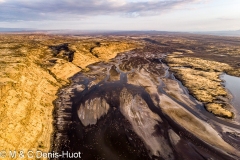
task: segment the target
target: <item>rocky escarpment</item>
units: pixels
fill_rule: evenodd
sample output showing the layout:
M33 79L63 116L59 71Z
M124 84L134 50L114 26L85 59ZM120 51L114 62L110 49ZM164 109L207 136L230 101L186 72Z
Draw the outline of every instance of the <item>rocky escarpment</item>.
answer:
M103 59L92 57L89 48L95 47L95 38L91 39L79 38L68 36L59 36L34 34L22 35L1 34L0 37L0 151L4 151L9 152L9 150L24 151L25 153L29 150L35 151L40 150L44 152L49 152L51 145L51 138L53 130L52 121L53 123L53 101L57 98L56 95L57 91L64 85L69 84L68 78L80 71L86 68L86 66L92 63L110 59L115 56L120 52L133 49L136 46L133 41L117 39L112 38L107 40L99 39L97 41L104 44L103 50L112 55ZM98 53L105 54L101 52L101 46L98 46ZM85 66L80 66L79 64L83 64Z

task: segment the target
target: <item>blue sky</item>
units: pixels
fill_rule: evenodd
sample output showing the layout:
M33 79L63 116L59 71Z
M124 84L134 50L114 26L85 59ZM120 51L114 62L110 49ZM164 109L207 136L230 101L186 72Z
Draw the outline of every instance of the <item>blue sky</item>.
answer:
M175 31L210 31L233 30L240 30L240 0L33 0L0 0L0 27L5 28L23 28L46 29L66 29L89 30L152 30Z

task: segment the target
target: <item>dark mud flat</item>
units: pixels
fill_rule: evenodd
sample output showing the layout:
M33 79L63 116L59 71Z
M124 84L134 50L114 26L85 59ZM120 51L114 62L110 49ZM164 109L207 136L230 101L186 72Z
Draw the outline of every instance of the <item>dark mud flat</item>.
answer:
M157 46L149 44L147 49L140 49L119 55L108 63L99 63L89 66L90 71L85 73L79 73L72 78L72 84L59 92L59 97L56 101L55 120L55 131L54 136L53 151L61 153L62 151L75 152L81 152L81 159L190 159L213 159L222 160L240 159L240 126L229 120L220 119L205 111L203 105L188 94L187 89L180 84L168 70L167 66L160 61L166 55L157 52Z

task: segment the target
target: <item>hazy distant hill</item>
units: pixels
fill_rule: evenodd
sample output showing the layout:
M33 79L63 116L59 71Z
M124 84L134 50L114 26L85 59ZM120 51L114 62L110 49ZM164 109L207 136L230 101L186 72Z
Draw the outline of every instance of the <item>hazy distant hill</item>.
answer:
M193 33L202 34L212 35L225 36L235 36L240 37L240 30L235 30L237 31L215 31L201 32L195 32Z
M23 28L0 28L0 32L20 32L33 31L33 29Z
M207 35L226 36L235 36L240 37L240 30L232 31L214 31L196 32L184 32L176 31L178 32L168 31L163 31L149 30L143 31L145 30L139 31L129 31L111 30L73 30L69 29L59 30L41 30L26 28L0 28L0 32L37 32L54 34L58 34L77 35L94 35L98 34L105 35L111 34L116 35L147 35L155 35L176 34L202 34Z

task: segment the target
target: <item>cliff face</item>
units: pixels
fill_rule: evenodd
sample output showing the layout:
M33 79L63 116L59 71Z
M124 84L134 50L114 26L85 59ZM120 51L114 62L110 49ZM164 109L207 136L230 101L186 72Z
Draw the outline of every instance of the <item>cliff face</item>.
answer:
M56 99L56 94L59 88L69 83L68 78L72 76L76 73L82 70L86 70L87 65L101 61L106 61L117 55L117 53L127 51L132 49L137 46L133 42L111 39L107 41L102 39L96 42L92 39L87 39L45 35L0 35L0 121L0 150L14 150L18 151L22 150L26 152L28 150L41 150L45 152L49 151L51 136L53 129L52 123L53 119L52 111L54 107L52 102ZM61 44L68 43L65 45ZM94 56L93 54L99 55Z
M47 49L47 45L46 47L36 42L34 39L27 36L13 36L7 35L5 36L1 35L1 47L0 51L1 61L1 71L0 78L1 82L0 109L0 150L14 150L18 151L22 150L26 151L40 149L47 152L50 147L50 139L52 131L52 114L53 106L52 102L56 97L55 95L58 89L61 85L48 71L40 66L40 57Z

